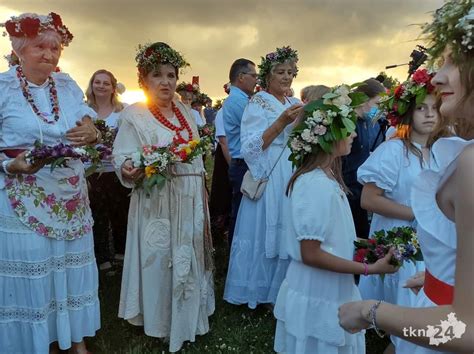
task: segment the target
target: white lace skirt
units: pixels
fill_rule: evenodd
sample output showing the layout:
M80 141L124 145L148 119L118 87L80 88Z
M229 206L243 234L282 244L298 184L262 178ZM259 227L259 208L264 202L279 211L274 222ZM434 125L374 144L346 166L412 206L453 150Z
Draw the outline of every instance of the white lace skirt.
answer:
M93 336L100 327L100 315L98 295L98 275L94 253L92 232L74 241L60 241L38 235L22 224L15 216L9 204L4 190L0 190L0 353L49 353L49 343L58 341L61 349L69 348L72 342L81 342L85 336Z
M275 306L274 313L277 323L274 347L275 352L296 353L300 354L307 353L342 354L365 354L365 342L364 331L356 334L349 334L340 327L338 320L338 307L347 302L360 300L360 295L351 274L342 274L307 266L300 262L292 260L288 268L286 277L281 286Z

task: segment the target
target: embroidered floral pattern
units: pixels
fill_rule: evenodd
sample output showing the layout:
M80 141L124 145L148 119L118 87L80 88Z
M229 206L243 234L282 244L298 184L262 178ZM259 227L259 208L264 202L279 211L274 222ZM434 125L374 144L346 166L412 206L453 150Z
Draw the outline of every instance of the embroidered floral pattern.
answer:
M88 197L83 191L79 190L68 199L58 197L53 193L47 193L44 188L37 184L37 177L33 175L24 176L20 175L15 177L16 181L14 179L6 178L6 184L7 194L11 205L22 222L40 235L53 238L70 240L81 237L92 230L92 226L89 220L90 210L88 206ZM33 203L34 207L43 209L53 222L46 225L28 211L25 201L29 201ZM79 185L80 177L75 175L70 177L59 180L59 184L68 184L74 189L79 189ZM51 226L58 222L64 224L69 227L66 229L55 228Z
M253 103L258 105L262 107L262 109L267 110L274 113L278 113L274 110L274 107L266 100L259 95L255 95L250 99L249 103Z

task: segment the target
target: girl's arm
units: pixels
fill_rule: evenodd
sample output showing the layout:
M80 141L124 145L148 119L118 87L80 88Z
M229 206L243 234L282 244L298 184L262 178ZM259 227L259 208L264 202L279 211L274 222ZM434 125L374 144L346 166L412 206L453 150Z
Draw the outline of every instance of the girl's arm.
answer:
M321 249L321 242L316 240L302 240L300 243L301 254L303 263L310 266L327 270L339 273L358 274L364 274L367 266L367 274L383 274L396 272L398 268L388 264L394 252L390 252L384 257L373 264L365 265L362 263L349 260L331 254Z
M384 190L376 186L375 183L366 183L363 188L361 198L361 207L366 210L391 218L410 221L414 221L414 215L411 208L396 202L384 196Z
M456 173L447 182L445 188L449 184L454 187L452 202L454 209L454 220L456 220L457 244L455 283L454 299L453 304L427 308L405 308L385 303L381 304L376 312L377 327L389 333L414 343L436 350L463 352L474 352L474 303L473 299L474 285L472 278L472 273L474 269L474 224L474 189L471 184L474 179L474 145L470 145L459 157ZM449 313L454 313L457 319L466 325L464 334L459 338L453 339L435 346L429 344L429 338L410 336L406 329L412 328L416 330L420 329L427 330L428 326L439 326L442 321L447 321ZM353 332L369 326L369 311L375 301L363 301L344 304L340 307L339 314L341 326L347 330Z

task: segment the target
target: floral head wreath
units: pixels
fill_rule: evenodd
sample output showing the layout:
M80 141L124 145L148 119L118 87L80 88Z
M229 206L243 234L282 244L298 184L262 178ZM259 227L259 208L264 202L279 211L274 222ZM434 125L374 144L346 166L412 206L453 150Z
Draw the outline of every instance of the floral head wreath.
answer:
M208 100L210 100L210 98L207 94L203 93L198 93L196 97L197 98L194 98L192 103L198 103L204 106L205 106Z
M278 64L282 64L289 60L294 61L296 65L298 58L297 51L292 49L288 46L280 48L277 48L275 52L271 52L264 57L261 57L261 62L258 66L259 70L258 78L259 84L262 88L267 88L267 82L266 82L268 74L271 72L272 67ZM294 78L296 77L298 70L295 64Z
M453 59L456 61L462 53L472 52L474 48L474 6L472 0L453 0L447 2L433 14L433 22L423 25L423 30L422 35L424 35L430 44L429 52L431 56L431 60L438 59L448 44L452 50Z
M351 91L362 84L356 84L349 86L343 84L332 89L319 100L314 101L308 104L304 108L304 116L303 120L293 131L290 136L288 144L291 151L289 158L294 167L300 167L306 156L322 151L327 153L331 153L334 143L347 137L355 130L357 118L354 108L365 102L368 98L364 93Z
M435 88L431 83L434 73L430 73L427 69L417 69L408 80L395 87L392 87L388 93L382 95L382 97L379 102L379 107L387 116L387 118L392 126L397 126L401 124L404 114L408 111L410 104L414 102L417 106L422 103L427 95L432 93Z
M173 49L165 43L154 43L152 44L138 45L138 51L135 58L140 75L150 72L161 64L169 64L178 69L184 68L190 65L183 57L180 53Z
M34 14L23 14L17 17L13 16L3 24L0 24L1 27L5 27L6 31L3 35L6 36L7 34L11 37L23 37L32 38L47 30L52 30L57 32L61 38L61 44L67 47L72 40L73 36L66 26L62 22L62 18L57 14L52 12L45 16Z
M223 88L226 94L229 94L230 92L231 83L229 82L225 84L224 83Z
M197 84L195 84L187 83L183 81L184 82L179 83L176 88L176 92L184 92L182 91L193 93L191 94L197 95L200 91L199 85Z

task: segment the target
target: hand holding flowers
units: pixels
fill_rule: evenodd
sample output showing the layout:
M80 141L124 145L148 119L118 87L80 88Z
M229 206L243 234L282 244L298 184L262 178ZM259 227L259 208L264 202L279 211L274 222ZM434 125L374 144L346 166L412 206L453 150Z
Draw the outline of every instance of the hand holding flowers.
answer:
M367 240L362 239L354 242L355 250L354 260L358 262L369 264L373 264L384 258L391 252L390 264L396 267L400 267L404 261L410 261L414 262L423 260L416 233L414 229L409 227L396 227L389 231L381 230L374 233L374 238Z

